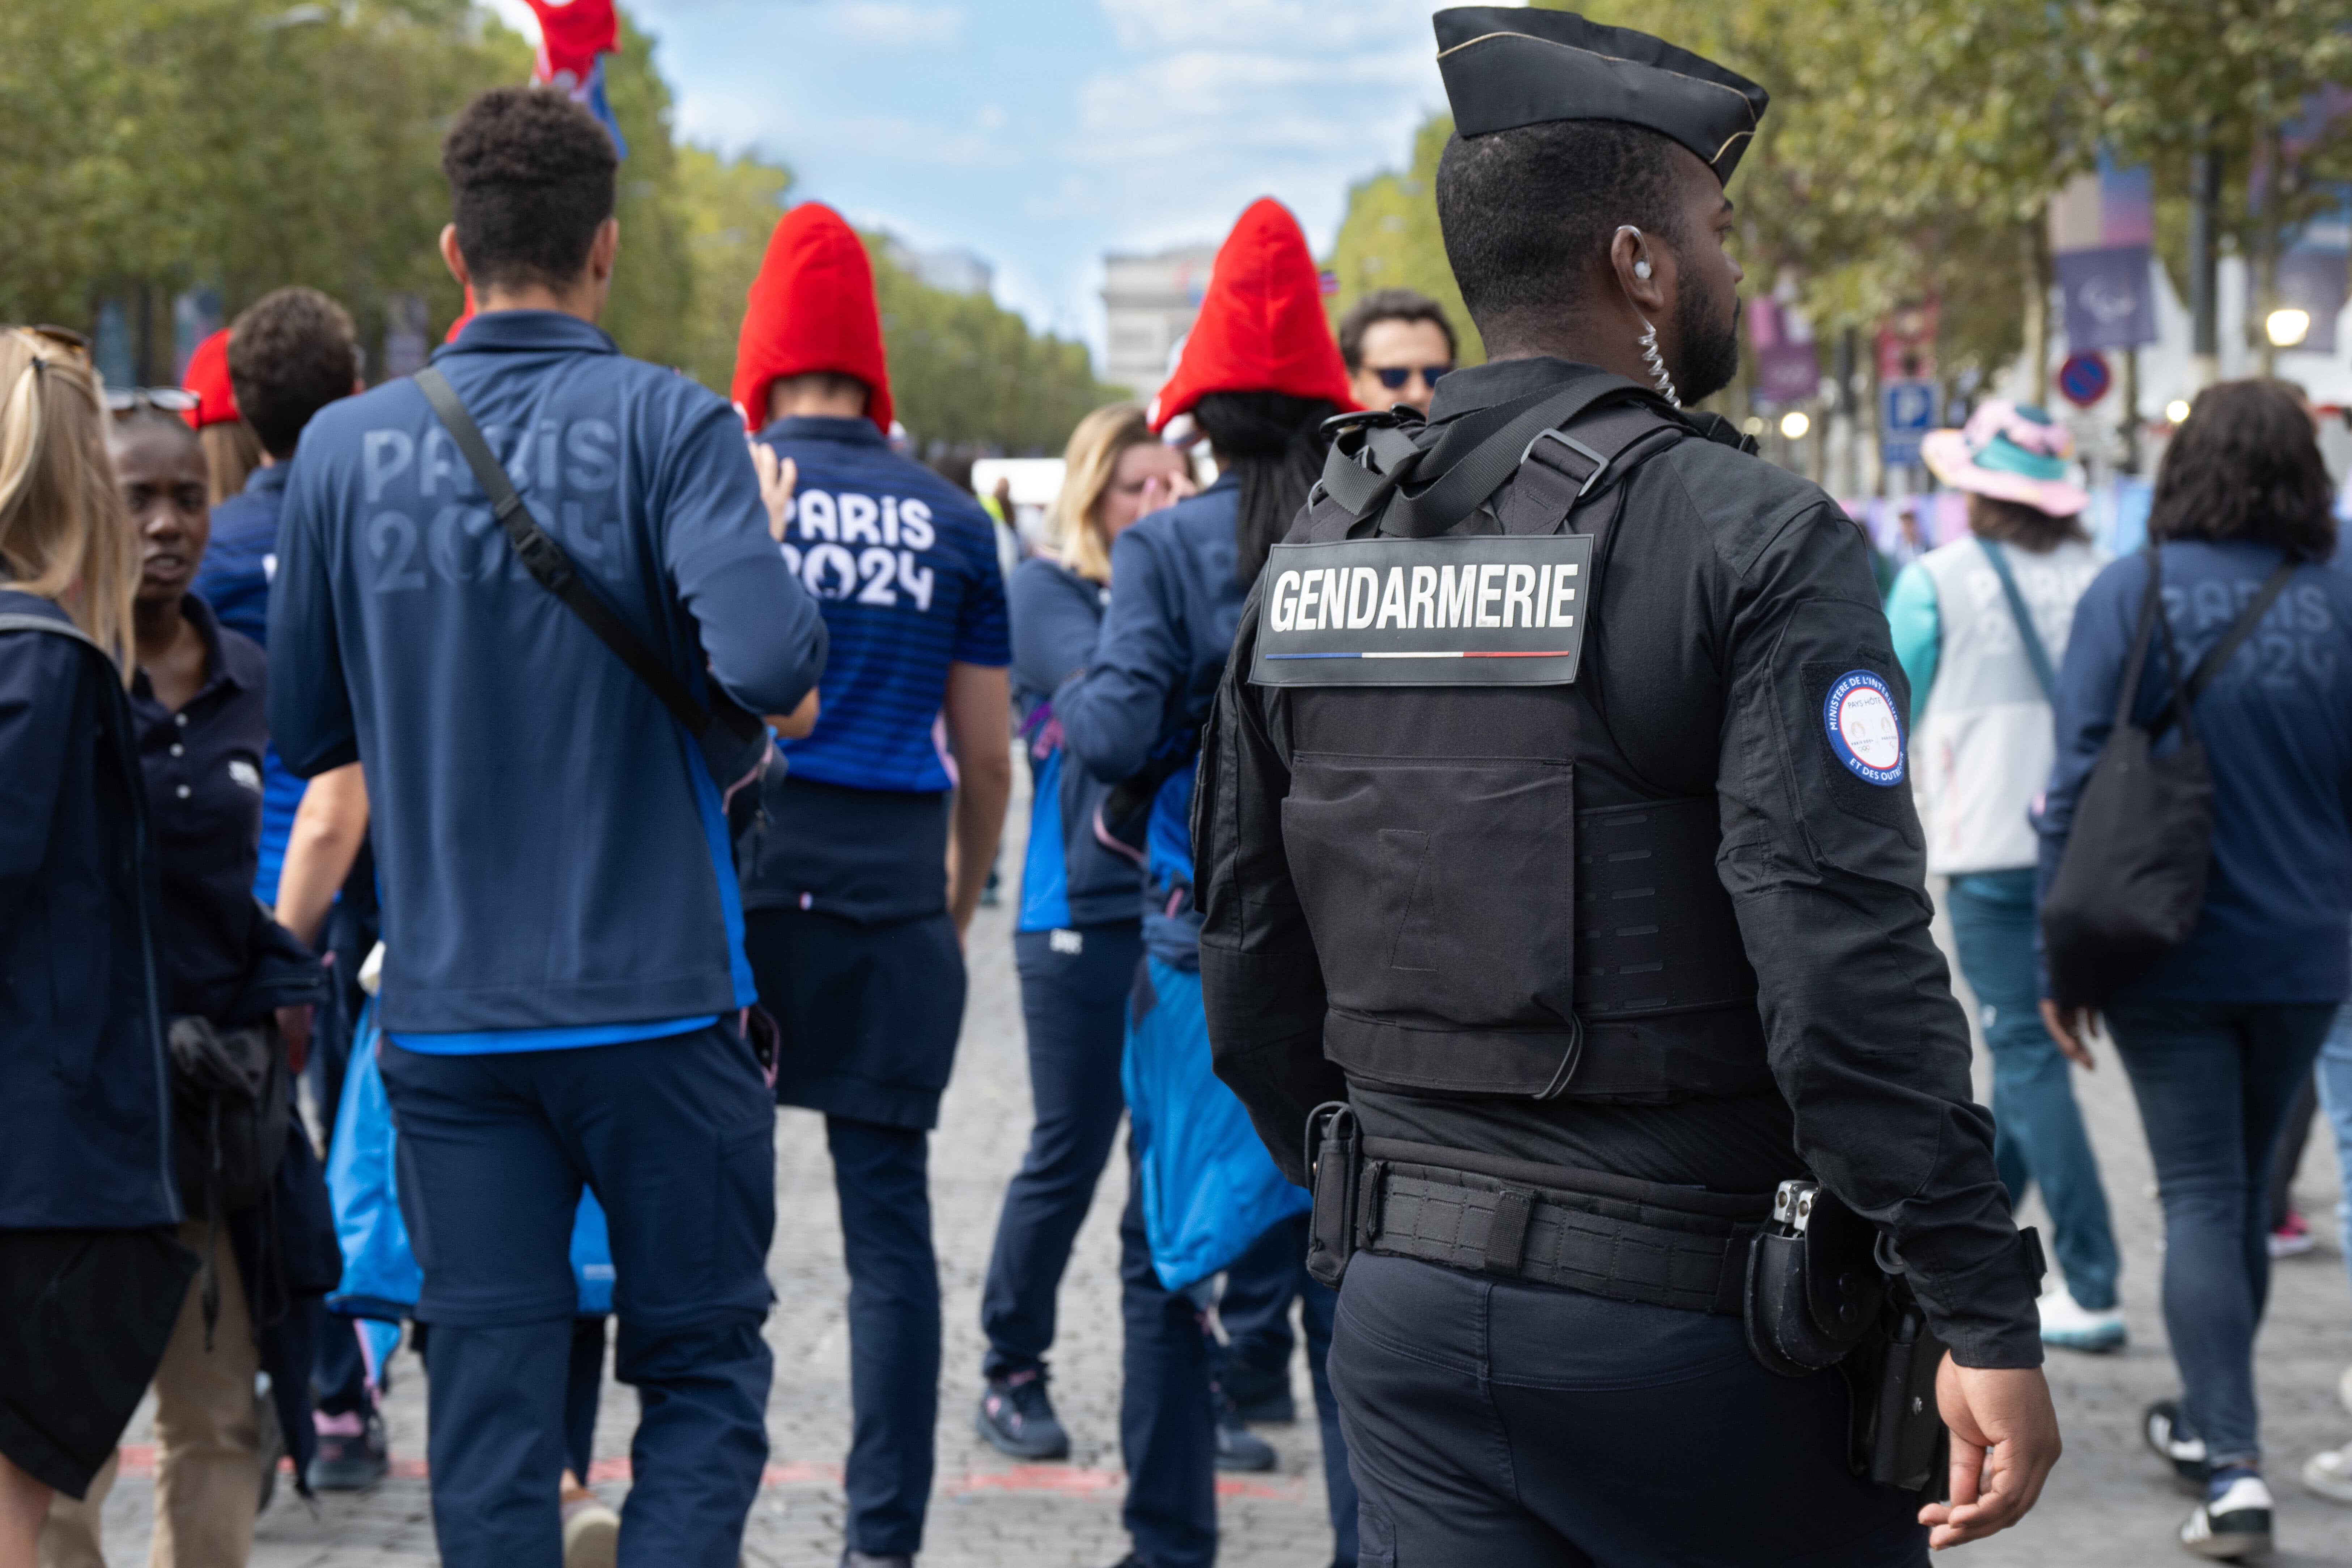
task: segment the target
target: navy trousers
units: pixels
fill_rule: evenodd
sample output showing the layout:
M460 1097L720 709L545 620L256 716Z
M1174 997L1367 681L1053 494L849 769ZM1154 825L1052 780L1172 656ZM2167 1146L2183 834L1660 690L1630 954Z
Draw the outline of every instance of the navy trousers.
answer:
M424 1278L416 1316L431 1325L429 1449L436 1542L449 1568L560 1568L562 1546L554 1479L567 1460L564 1415L578 1304L568 1249L583 1184L593 1187L608 1215L615 1271L616 1377L638 1389L641 1405L618 1554L624 1568L733 1568L768 1451L763 1415L772 1361L759 1330L772 1300L764 1268L773 1221L773 1107L760 1068L732 1025L722 1025L668 1038L572 1049L457 1057L417 1054L385 1040L379 1059L396 1125L401 1207Z
M1008 1186L982 1300L982 1325L988 1342L983 1375L996 1378L1041 1364L1055 1338L1058 1287L1112 1147L1125 1106L1120 1079L1124 1008L1141 954L1139 921L1127 921L1067 931L1019 932L1015 938L1035 1125L1023 1163Z
M1305 1267L1310 1215L1300 1215L1274 1226L1227 1269L1217 1312L1228 1342L1210 1347L1213 1374L1222 1384L1228 1363L1247 1368L1261 1377L1288 1378L1288 1359L1295 1342L1289 1321L1290 1303L1298 1300L1323 1451L1328 1508L1334 1536L1333 1568L1356 1568L1359 1559L1359 1493L1349 1472L1347 1447L1327 1365L1339 1294L1310 1278Z
M1129 1481L1122 1517L1143 1568L1205 1568L1216 1559L1217 1526L1214 1484L1214 1415L1202 1312L1190 1295L1164 1289L1152 1265L1131 1141L1129 1197L1120 1224L1123 1327L1123 1377L1120 1417L1121 1447Z
M874 1556L913 1555L919 1552L934 1468L934 1444L941 1352L941 1316L928 1192L928 1132L828 1116L825 1125L835 1176L850 1289L847 1306L854 1432L845 1476L847 1547Z
M1789 1380L1764 1371L1749 1353L1738 1319L1614 1301L1570 1290L1476 1276L1409 1259L1360 1252L1350 1262L1340 1296L1329 1366L1361 1500L1361 1562L1369 1568L1459 1563L1484 1568L1709 1568L1770 1563L1824 1568L1924 1568L1929 1557L1914 1496L1872 1488L1845 1465L1847 1396L1836 1373Z

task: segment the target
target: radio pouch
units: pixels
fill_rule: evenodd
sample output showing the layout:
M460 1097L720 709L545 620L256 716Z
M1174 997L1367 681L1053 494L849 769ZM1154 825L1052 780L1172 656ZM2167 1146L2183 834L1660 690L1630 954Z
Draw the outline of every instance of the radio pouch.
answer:
M1312 1182L1312 1203L1306 1268L1311 1278L1328 1288L1339 1289L1357 1240L1355 1222L1362 1167L1360 1130L1351 1109L1344 1101L1321 1104L1310 1115L1306 1134L1306 1157Z

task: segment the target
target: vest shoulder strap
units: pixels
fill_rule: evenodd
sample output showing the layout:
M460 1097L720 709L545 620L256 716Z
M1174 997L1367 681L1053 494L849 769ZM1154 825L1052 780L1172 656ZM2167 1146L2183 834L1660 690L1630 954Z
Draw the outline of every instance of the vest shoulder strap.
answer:
M1391 537L1428 538L1452 531L1488 510L1497 492L1518 479L1501 508L1504 532L1528 534L1557 531L1577 503L1620 479L1657 449L1695 435L1713 435L1638 383L1606 374L1588 375L1431 428L1408 409L1341 416L1325 426L1335 437L1319 482L1309 500L1309 536L1338 537L1370 530Z

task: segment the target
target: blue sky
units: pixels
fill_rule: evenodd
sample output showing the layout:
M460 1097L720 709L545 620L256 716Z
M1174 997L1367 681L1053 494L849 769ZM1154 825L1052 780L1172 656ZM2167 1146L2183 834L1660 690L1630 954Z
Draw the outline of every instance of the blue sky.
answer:
M677 96L679 126L689 138L730 152L751 146L788 163L799 175L794 197L821 199L922 247L966 246L996 265L996 296L1039 325L1101 345L1101 254L1220 237L1248 200L1269 193L1294 208L1318 252L1331 242L1350 182L1403 162L1412 129L1443 102L1425 0L631 0L630 14L657 39L657 60ZM497 9L530 31L522 0L491 0Z

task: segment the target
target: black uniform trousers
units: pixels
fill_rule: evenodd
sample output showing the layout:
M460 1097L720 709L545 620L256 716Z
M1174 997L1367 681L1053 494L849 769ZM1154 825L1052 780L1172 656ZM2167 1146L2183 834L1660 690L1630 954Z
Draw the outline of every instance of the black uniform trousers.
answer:
M1360 1499L1363 1568L1646 1568L1650 1565L1838 1564L1840 1568L1910 1568L1929 1560L1916 1499L1857 1480L1844 1465L1846 1394L1836 1373L1786 1380L1755 1363L1738 1319L1612 1300L1568 1289L1486 1278L1405 1258L1360 1252L1349 1264L1328 1363Z

